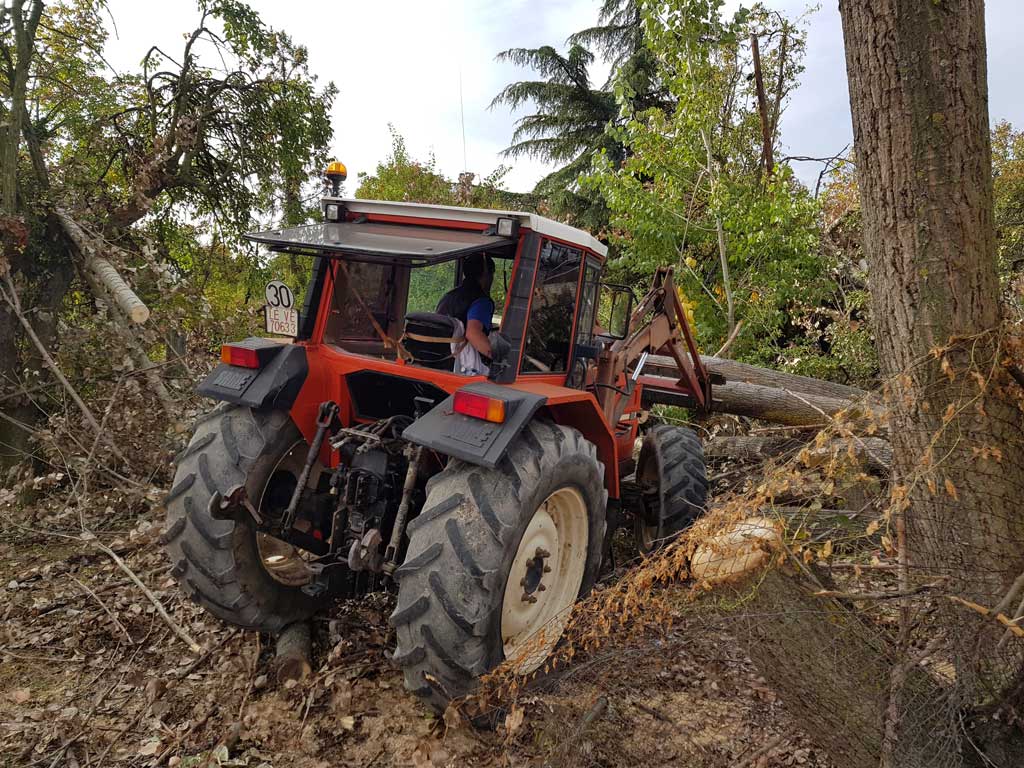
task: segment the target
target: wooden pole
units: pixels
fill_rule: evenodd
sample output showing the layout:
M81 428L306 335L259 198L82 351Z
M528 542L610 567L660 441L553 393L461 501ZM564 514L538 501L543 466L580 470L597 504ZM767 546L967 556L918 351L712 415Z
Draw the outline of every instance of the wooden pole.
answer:
M765 178L771 176L774 168L774 162L772 140L772 128L770 124L762 71L758 37L756 32L751 34L751 44L756 90L763 142L762 158L765 168Z

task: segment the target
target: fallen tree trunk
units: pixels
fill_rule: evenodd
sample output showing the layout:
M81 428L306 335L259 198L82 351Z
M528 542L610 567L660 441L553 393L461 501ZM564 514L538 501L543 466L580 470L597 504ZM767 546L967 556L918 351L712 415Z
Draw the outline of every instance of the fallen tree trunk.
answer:
M814 595L829 586L823 575L818 584L806 577L771 568L757 584L752 595L744 594L743 612L732 617L736 637L760 670L770 670L769 680L788 710L827 752L839 768L875 768L892 749L885 736L893 732L904 734L896 764L921 768L936 751L927 738L931 708L919 703L942 700L943 691L933 678L900 653L892 638L853 612L839 599ZM828 681L810 686L807 681Z
M778 371L738 362L720 357L701 355L701 361L710 373L723 376L728 383L741 382L840 400L858 400L869 395L867 391L858 388L836 383ZM652 355L648 357L643 373L651 375L678 378L679 372L672 357Z
M756 461L801 449L807 444L805 440L790 436L773 435L773 436L742 435L738 436L718 436L704 443L704 454L706 458L731 459L741 461Z
M712 411L756 418L790 426L825 426L831 417L843 410L851 410L877 417L880 423L884 423L884 411L879 407L864 403L855 405L851 399L842 399L810 393L789 391L777 387L752 384L740 381L731 381L724 384L712 387ZM692 407L692 401L675 387L675 378L652 376L643 376L644 387L644 405L660 404Z

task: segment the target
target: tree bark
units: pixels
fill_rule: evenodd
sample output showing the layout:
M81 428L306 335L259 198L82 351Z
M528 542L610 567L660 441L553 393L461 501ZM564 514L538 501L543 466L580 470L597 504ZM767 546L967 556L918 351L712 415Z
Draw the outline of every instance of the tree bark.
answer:
M804 440L789 436L740 435L736 436L718 436L704 444L704 454L706 458L716 458L746 461L760 461L785 453L795 453L806 448L811 462L827 461L836 452L847 453L852 451L853 457L867 470L876 474L888 474L892 461L892 449L889 441L875 437L863 437L855 439L835 439L821 447L810 445Z
M788 23L783 20L782 25L781 40L779 48L779 60L774 102L772 108L771 121L771 134L773 146L777 140L779 124L779 120L781 115L785 81L785 66L787 62L788 30Z
M850 603L833 598L817 597L814 593L830 586L824 574L812 572L810 577L780 568L767 572L748 595L749 589L738 589L748 602L735 630L738 639L804 732L828 752L836 768L878 768L883 754L883 716L889 701L888 683L893 666L902 663L899 648L851 609ZM941 760L930 761L929 751L948 747L948 742L928 739L930 710L924 706L908 711L904 725L919 738L904 745L900 766L938 767L946 764ZM906 670L905 686L915 701L942 701L942 690L928 675L912 667Z
M1024 518L1019 501L1024 495L1024 413L1002 387L1012 388L999 363L1001 313L993 209L984 17L982 0L931 2L846 0L841 3L864 230L877 343L883 375L901 380L890 407L896 477L909 485L906 531L909 560L921 571L951 575L950 592L992 608L1024 569ZM994 647L1001 633L951 605L938 619L955 630L957 682L964 705L998 705L1008 679L1015 679L1021 668L1022 646L1015 643L1011 653L997 654ZM946 492L931 493L925 483L912 483L923 465L942 461L935 471ZM1001 459L979 460L978 453L995 446Z

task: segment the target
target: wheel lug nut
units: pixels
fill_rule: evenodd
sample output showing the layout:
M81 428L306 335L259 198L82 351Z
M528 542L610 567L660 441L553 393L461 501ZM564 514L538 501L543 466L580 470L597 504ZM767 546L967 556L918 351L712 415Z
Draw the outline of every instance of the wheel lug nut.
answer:
M550 566L546 565L545 565L543 569L543 572L546 573L550 573L552 569L551 568Z
M532 604L537 602L537 598L533 595L529 594L524 594L522 598L522 602L527 602Z
M538 585L538 591L544 591L546 590L546 586L542 583Z
M545 558L550 557L550 552L540 547L538 547L534 555L539 558Z

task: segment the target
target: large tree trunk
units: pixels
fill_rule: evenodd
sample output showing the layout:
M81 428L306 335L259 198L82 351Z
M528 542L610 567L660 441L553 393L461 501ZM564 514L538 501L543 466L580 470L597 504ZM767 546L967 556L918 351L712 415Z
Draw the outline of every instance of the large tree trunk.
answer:
M1024 567L1024 413L1010 395L1016 386L1001 367L1001 314L993 210L983 1L949 0L940 3L905 0L848 0L841 2L863 217L877 343L883 375L898 380L889 408L897 479L908 487L907 554L911 565L926 578L948 574L950 592L989 607L998 605ZM996 705L1021 668L1022 646L1013 642L998 654L994 646L1003 632L951 605L939 618L938 630L949 629L953 641L958 690L964 706ZM930 491L925 474L937 482L938 492ZM984 452L996 447L1000 460Z
M899 632L892 634L855 604L822 606L820 599L776 577L767 578L753 603L758 633L748 635L748 650L810 736L829 748L834 761L845 768L898 767L1014 766L1024 764L1024 745L1018 712L1024 700L1021 641L984 613L1018 614L1024 606L1017 577L1024 569L1024 414L1018 404L1019 390L1001 366L1001 312L995 260L983 8L981 0L841 0L859 183L877 343L883 375L892 383L888 406L894 457L893 523L907 570L903 583L907 587L945 577L944 591L977 604L972 609L948 599L923 601L928 611L915 611L910 601L903 603ZM930 652L946 671L926 674L914 659L929 654L911 644L937 644ZM810 656L803 638L815 638Z
M22 126L26 112L26 95L35 38L44 3L40 0L31 1L26 5L25 0L13 0L9 12L13 31L15 58L13 62L7 61L12 78L8 81L10 108L5 116L7 124L0 143L0 212L12 214L18 212L17 189L17 168Z

